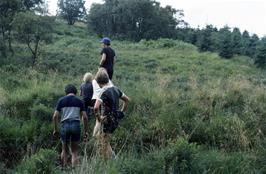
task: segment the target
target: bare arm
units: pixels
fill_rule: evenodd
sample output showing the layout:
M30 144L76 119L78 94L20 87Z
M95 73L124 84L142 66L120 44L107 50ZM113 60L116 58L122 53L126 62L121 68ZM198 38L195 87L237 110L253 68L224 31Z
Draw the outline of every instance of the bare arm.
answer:
M115 65L116 61L116 55L113 60L113 67Z
M53 115L53 119L54 129L54 135L57 131L58 133L58 124L59 112L57 111L55 111Z
M82 119L84 126L84 131L86 135L88 132L88 119L87 115L85 111L82 111L81 116L82 114Z
M126 95L124 95L120 98L123 100L123 105L121 111L124 112L127 110L128 106L128 104L130 100Z
M94 112L97 119L99 120L100 116L99 118L100 114L99 112L100 108L101 102L100 100L96 100L94 107Z
M106 54L104 53L103 52L102 57L100 62L100 66L102 66L106 60Z

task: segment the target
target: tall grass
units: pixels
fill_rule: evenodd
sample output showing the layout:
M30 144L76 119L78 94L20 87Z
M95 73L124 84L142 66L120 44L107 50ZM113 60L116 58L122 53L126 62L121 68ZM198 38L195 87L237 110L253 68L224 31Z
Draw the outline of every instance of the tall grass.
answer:
M96 72L98 67L100 47L99 38L92 34L87 32L82 25L69 27L59 22L54 33L55 38L52 44L44 45L38 66L35 70L26 67L30 54L24 50L25 45L15 44L17 51L14 57L5 60L0 69L0 146L0 169L7 171L12 170L18 173L34 173L40 167L44 171L49 171L63 173L261 173L265 172L265 148L264 144L266 131L265 111L266 103L265 72L256 69L246 57L236 56L230 60L224 60L214 53L199 53L196 47L180 41L165 39L154 41L141 40L138 44L126 41L114 41L112 45L116 51L117 57L113 82L131 98L129 109L113 136L111 143L118 155L116 160L104 162L95 152L93 140L84 151L85 145L81 145L81 165L74 170L64 171L58 171L57 164L45 159L51 157L54 161L55 153L59 154L60 148L54 148L57 143L51 139L52 128L51 123L51 116L58 98L64 95L64 86L69 83L73 83L78 87L85 72ZM95 121L91 120L90 125L90 131Z

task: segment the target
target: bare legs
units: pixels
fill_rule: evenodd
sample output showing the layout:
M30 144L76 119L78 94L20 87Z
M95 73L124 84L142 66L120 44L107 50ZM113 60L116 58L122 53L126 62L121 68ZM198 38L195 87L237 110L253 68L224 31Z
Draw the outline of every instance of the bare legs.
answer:
M67 144L62 143L62 147L61 158L62 166L65 167L66 167L67 163Z
M77 166L79 162L78 161L78 143L76 142L72 142L71 145L71 153L72 155L71 159L72 167L73 167Z
M72 167L73 167L77 166L79 162L78 159L78 143L76 142L72 142L71 145L71 161ZM67 151L69 151L68 149L68 145L63 143L62 142L62 147L61 158L62 166L65 167L67 166Z
M112 157L113 152L110 144L111 136L111 134L103 133L102 132L99 138L100 140L99 139L100 143L100 152L102 156L103 156L105 160L111 159Z

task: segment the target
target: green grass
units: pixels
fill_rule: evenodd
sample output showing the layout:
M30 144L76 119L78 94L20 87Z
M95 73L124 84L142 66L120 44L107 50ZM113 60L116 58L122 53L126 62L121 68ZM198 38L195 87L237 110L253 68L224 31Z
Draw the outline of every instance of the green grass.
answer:
M75 173L165 173L261 173L265 172L265 149L264 142L266 131L265 111L266 105L265 72L256 68L250 58L242 56L237 56L229 60L220 58L217 54L208 52L200 53L195 46L180 41L167 39L160 39L156 41L147 41L143 40L138 43L123 41L114 41L112 45L116 52L117 58L114 75L114 83L122 89L132 100L125 118L113 136L112 145L119 154L118 160L105 163L93 153L93 144L88 145L87 152L81 151L81 160L82 164ZM81 83L83 74L88 71L93 73L97 71L100 58L100 38L88 31L84 25L68 26L61 22L57 22L53 42L48 45L42 45L42 52L36 70L29 68L30 53L23 44L15 43L16 55L1 60L0 77L0 128L3 135L10 135L0 140L1 145L0 154L0 170L11 170L20 173L27 173L38 171L35 166L41 166L42 170L59 172L56 164L49 161L43 160L43 155L54 156L54 152L40 150L41 148L52 149L56 148L58 155L60 149L51 138L51 116L57 99L64 94L64 86L69 83L73 83L78 87ZM91 130L95 121L90 121ZM99 164L105 166L100 169Z

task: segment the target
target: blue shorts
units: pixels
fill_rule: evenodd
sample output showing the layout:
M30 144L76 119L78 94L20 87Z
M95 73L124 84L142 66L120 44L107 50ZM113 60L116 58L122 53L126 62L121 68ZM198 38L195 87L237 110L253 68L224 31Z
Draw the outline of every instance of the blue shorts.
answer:
M61 141L64 143L74 142L78 142L80 141L81 133L80 121L76 120L66 120L61 123L60 135L61 139Z

